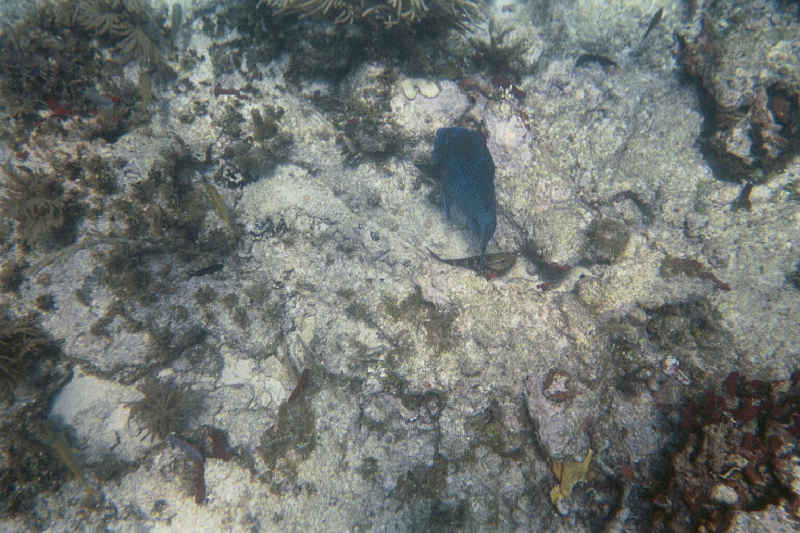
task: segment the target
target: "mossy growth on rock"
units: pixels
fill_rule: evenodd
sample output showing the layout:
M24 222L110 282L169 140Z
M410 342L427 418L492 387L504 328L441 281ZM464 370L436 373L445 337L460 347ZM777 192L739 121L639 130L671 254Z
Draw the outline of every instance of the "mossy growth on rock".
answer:
M501 453L503 446L503 436L504 428L499 418L496 414L498 407L497 402L492 402L492 405L483 411L467 417L464 422L464 429L469 438L470 448L470 455L472 455L476 446L484 446L493 453Z
M402 128L395 123L392 116L391 101L392 92L399 78L394 69L372 69L342 82L338 95L331 97L319 97L312 100L319 110L331 116L331 121L339 126L341 133L337 139L349 163L356 163L366 158L381 161L394 154L402 147L404 140Z
M631 397L636 395L647 389L647 383L656 374L656 369L645 359L646 351L643 347L647 345L647 333L644 328L635 326L626 318L614 319L602 325L600 331L607 335L608 352L614 373L614 385L616 389L626 396Z
M45 530L49 525L39 511L40 500L44 495L56 493L73 475L44 437L49 434L40 407L34 404L15 414L13 418L0 425L0 448L3 452L4 460L0 466L0 516L21 518L29 529Z
M587 239L587 247L586 254L588 259L593 262L606 264L613 263L625 250L630 239L631 232L623 222L615 219L601 218L592 221L586 233Z
M658 308L646 311L648 318L645 328L650 341L655 342L662 351L667 352L678 350L686 350L690 352L697 350L709 357L715 357L725 353L731 347L730 334L725 330L719 311L706 300L672 305L665 305Z
M787 281L792 284L795 289L800 290L800 261L794 265L793 270L787 274Z
M25 263L10 259L3 262L0 266L0 292L6 293L17 292L25 279L24 271L26 266Z
M448 461L438 455L433 458L432 464L419 464L398 477L397 482L392 494L410 514L409 519L416 525L412 529L416 531L424 531L434 533L441 533L453 531L463 531L467 525L470 509L468 501L461 499L456 500L444 499L447 487Z
M406 322L423 331L429 344L439 353L448 351L455 347L457 340L453 332L453 325L459 315L458 309L444 309L423 298L421 288L417 285L414 291L407 297L401 301L394 300L388 297L384 297L383 302L387 314L395 320Z
M190 273L206 266L213 260L220 262L236 245L236 232L231 232L226 224L216 216L208 216L214 205L205 188L192 179L199 164L182 141L176 140L175 144L163 151L160 158L154 162L146 177L132 185L132 193L112 199L104 211L111 219L112 246L100 257L102 269L98 277L104 281L118 297L126 301L135 301L144 306L150 306L163 295L173 292L177 278L185 279L183 266Z
M398 477L395 492L401 501L409 502L419 498L431 500L441 497L447 487L447 460L437 455L431 465L419 465L406 472Z
M171 292L166 284L156 278L154 274L147 266L148 260L152 252L142 250L134 245L123 244L114 247L108 252L104 259L100 274L100 278L107 282L117 296L124 301L135 301L144 306L152 305L156 302L159 296Z

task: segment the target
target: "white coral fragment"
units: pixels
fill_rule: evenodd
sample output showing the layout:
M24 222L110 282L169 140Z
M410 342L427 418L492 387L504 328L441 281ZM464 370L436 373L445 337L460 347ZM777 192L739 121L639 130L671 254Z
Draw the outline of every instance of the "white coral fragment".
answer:
M436 83L432 81L419 78L407 78L401 82L401 87L405 96L410 100L416 99L417 89L419 89L420 94L428 98L434 98L439 94L440 90Z
M662 371L667 375L675 379L683 385L688 386L692 384L692 380L680 368L680 363L674 356L667 356L662 362Z

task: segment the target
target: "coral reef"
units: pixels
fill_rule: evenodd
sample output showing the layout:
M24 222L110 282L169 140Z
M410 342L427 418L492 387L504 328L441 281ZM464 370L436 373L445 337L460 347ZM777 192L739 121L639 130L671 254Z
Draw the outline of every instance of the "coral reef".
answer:
M653 497L657 509L653 516L653 531L727 531L736 511L759 511L771 505L786 506L794 520L800 520L800 495L797 466L800 462L800 371L796 371L790 380L776 381L748 380L738 372L730 373L719 389L708 389L703 398L686 403L682 412L680 425L685 434L684 443L672 457L672 473L668 483Z
M797 225L799 161L767 180L748 175L749 187L715 178L697 144L707 110L669 52L675 33L693 31L680 6L635 0L486 3L490 22L458 32L436 10L437 0L391 2L378 9L378 0L290 0L256 8L256 2L200 0L168 6L136 0L52 0L3 27L3 74L19 76L0 85L32 95L22 111L9 105L0 119L8 145L0 150L13 166L0 193L0 320L63 347L29 352L0 406L0 529L25 533L41 530L155 530L509 531L650 531L657 492L679 501L662 509L664 523L684 517L685 493L706 470L708 524L744 490L754 505L732 510L731 522L789 515L789 440L800 422L763 405L796 397L794 383L783 394L738 378L712 396L726 399L718 424L741 445L721 444L736 464L718 469L711 446L700 442L668 468L689 433L706 435L705 400L696 400L680 434L681 405L725 368L757 369L764 381L784 375L800 354ZM438 129L456 126L480 132L496 166L497 227L484 266L516 263L505 276L477 276L444 258L466 258L473 243L463 212L446 221L435 185L422 170ZM732 1L731 32L762 20L764 2ZM775 119L794 127L794 92L776 89L768 107ZM31 193L44 198L38 215L55 223L36 228L13 212ZM53 61L40 61L9 41L10 36ZM729 209L738 194L752 209ZM707 1L701 8L712 15L722 4ZM0 338L11 346L25 340L18 334ZM794 32L774 10L779 31ZM727 38L718 19L714 38Z
M122 74L118 64L136 60L146 69L166 74L169 70L154 40L154 14L148 3L139 1L103 0L66 0L61 2L46 2L0 35L0 94L5 112L14 119L3 136L17 143L26 141L34 126L41 131L55 130L67 135L72 128L85 138L101 137L112 141L142 120L135 112L140 93ZM97 43L90 37L95 37L100 45L111 49L113 55L108 59L96 51ZM52 115L45 121L36 124L37 114L48 108ZM61 124L80 117L87 120L67 127Z

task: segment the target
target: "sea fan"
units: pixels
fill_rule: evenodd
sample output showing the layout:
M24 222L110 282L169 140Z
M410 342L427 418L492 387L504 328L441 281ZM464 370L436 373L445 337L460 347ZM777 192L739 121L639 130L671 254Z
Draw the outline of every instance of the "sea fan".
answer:
M116 40L121 39L113 50L126 61L137 60L144 65L151 64L160 67L164 66L164 59L152 39L142 27L148 25L152 18L152 10L144 0L79 0L72 11L74 24L99 36Z

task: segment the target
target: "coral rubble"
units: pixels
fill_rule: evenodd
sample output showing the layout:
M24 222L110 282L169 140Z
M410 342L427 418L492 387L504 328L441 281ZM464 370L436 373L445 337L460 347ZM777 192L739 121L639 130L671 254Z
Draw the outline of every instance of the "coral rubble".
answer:
M800 35L795 15L779 2L766 2L764 6L752 5L743 6L735 2L703 6L690 31L681 32L677 55L687 74L697 80L707 99L705 128L699 140L705 156L719 179L737 182L764 182L782 170L800 150L800 68L798 42Z

